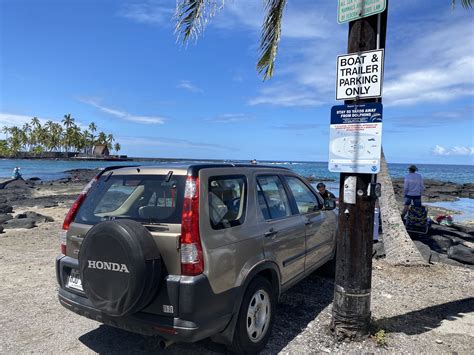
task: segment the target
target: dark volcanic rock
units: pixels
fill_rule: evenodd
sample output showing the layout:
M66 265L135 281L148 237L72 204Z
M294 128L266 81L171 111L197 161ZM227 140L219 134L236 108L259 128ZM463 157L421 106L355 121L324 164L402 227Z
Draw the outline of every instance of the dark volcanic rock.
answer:
M450 201L454 200L459 197L474 198L474 183L459 184L451 182L440 181L436 180L426 179L424 180L425 188L423 200L429 201L434 199L441 200ZM403 178L392 178L395 194L400 200L403 196Z
M33 177L31 178L27 179L30 181L39 181L42 179L38 177Z
M33 211L27 211L27 212L19 214L14 217L17 219L24 219L28 218L32 219L37 223L41 223L52 222L55 220L51 217L40 214L37 213Z
M415 239L414 243L422 256L425 260L426 262L430 262L432 252L429 246L420 241L416 240Z
M474 265L474 249L466 247L467 246L461 245L455 245L449 248L447 253L449 258L460 262L465 264Z
M2 224L9 220L10 220L14 217L10 214L1 214L0 217L0 224Z
M0 233L2 233L4 229L3 226L0 226Z
M35 220L31 218L23 218L21 219L12 219L8 221L3 224L4 229L11 229L18 228L29 229L35 227Z
M446 252L450 246L451 247L453 243L452 239L448 236L438 235L430 235L426 240L429 244L430 248L436 251L441 251Z
M13 206L6 204L1 204L0 207L0 213L9 213L13 211Z

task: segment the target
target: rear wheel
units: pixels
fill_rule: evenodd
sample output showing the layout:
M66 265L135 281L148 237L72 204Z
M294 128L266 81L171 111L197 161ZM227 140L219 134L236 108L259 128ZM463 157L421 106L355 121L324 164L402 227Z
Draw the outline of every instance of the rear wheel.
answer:
M245 354L254 354L260 352L265 346L270 336L274 320L275 308L275 299L272 285L265 278L257 276L250 284L246 292L238 315L238 319L232 344L230 350L236 353Z

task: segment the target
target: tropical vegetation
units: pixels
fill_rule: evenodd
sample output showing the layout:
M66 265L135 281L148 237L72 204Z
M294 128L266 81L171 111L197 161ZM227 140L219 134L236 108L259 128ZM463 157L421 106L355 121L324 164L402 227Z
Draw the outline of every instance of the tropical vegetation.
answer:
M92 148L96 145L107 145L108 149L118 152L121 148L120 144L116 142L114 136L105 132L101 131L97 133L97 125L92 121L87 128L82 128L76 124L76 120L69 114L65 114L61 123L50 120L42 123L36 116L22 126L4 126L1 130L5 137L0 143L0 156L11 157L18 155L18 153L28 152L36 155L40 155L45 152L68 152L88 154L92 152Z

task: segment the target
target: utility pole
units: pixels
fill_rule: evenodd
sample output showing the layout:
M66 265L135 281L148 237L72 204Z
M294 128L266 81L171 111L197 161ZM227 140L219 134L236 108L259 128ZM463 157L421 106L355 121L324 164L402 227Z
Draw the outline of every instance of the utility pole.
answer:
M335 288L333 306L333 315L331 327L337 339L358 339L369 336L371 312L370 308L371 290L373 238L374 212L376 196L375 192L376 174L340 173L338 230L337 243ZM386 35L388 4L388 0L385 11L379 14L349 22L348 47L348 53L353 53L384 48ZM344 202L345 181L355 180L356 192L355 204ZM377 102L381 102L381 99L346 100L345 105L354 105Z

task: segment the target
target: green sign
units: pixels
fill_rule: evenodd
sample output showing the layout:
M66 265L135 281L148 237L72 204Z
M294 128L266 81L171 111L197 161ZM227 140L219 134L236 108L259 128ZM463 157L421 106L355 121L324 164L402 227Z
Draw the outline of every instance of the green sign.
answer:
M371 16L383 12L386 8L386 0L338 0L338 23L340 24L345 23L356 20L361 18Z

